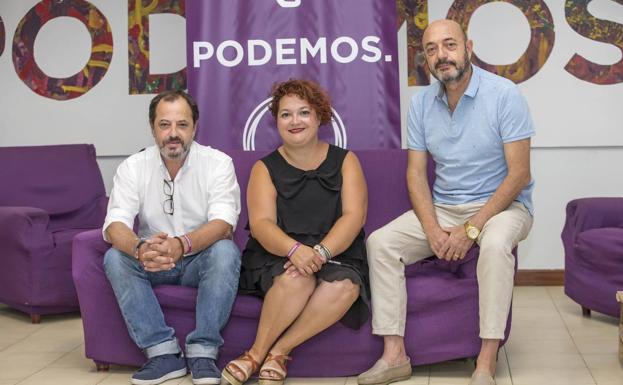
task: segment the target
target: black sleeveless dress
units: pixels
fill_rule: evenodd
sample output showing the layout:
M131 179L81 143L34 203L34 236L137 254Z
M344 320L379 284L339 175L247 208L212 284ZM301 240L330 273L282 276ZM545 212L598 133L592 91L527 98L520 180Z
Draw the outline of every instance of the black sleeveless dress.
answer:
M277 192L277 225L287 234L301 243L311 247L322 241L333 225L342 216L341 198L342 176L341 170L344 159L348 151L330 144L326 158L316 170L303 171L289 164L277 150L260 160L266 165ZM335 263L326 263L316 274L316 278L328 282L347 279L360 286L360 296L340 321L347 327L358 329L369 318L369 288L368 269L363 228L359 233L350 246L341 254L333 257ZM286 260L283 256L277 256L266 251L259 242L250 235L242 256L240 284L240 293L264 297L272 285L274 277L283 273Z

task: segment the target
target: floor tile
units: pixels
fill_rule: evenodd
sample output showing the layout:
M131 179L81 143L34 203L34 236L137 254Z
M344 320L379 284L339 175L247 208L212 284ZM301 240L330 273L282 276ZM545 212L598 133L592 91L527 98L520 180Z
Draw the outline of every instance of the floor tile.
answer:
M53 368L47 367L20 382L20 385L94 385L99 383L106 378L109 374L100 372L83 370L78 368Z
M522 354L514 354L508 358L513 385L543 384L552 385L579 385L594 384L594 380L581 355L577 354L544 354L536 352Z
M292 378L288 377L286 381L286 385L344 385L347 379L347 378L343 377L339 378Z
M534 340L569 340L570 336L567 327L560 314L556 308L522 307L521 311L513 310L512 326L510 336L510 341L517 340L517 341Z
M512 302L513 308L526 307L540 307L553 308L554 304L546 288L544 287L515 287L513 291L513 297Z
M623 385L623 369L618 358L618 353L613 354L587 354L583 355L585 361L590 371L598 385L605 383L618 383Z
M0 358L18 353L51 352L70 352L83 343L82 333L70 332L59 332L49 331L42 329L28 336L22 340L0 351Z
M91 370L95 369L95 365L92 360L85 357L84 346L82 343L80 346L69 352L65 354L57 360L50 364L49 367L64 368L79 368L85 370Z
M573 337L574 342L579 352L584 355L589 354L618 354L618 338L613 339L609 337Z
M126 385L130 384L130 379L132 372L128 373L111 373L105 378L100 382L96 384L100 385ZM192 381L190 375L180 378L172 379L164 382L160 385L192 385Z
M590 318L578 316L580 317L563 317L570 334L573 338L600 338L611 339L613 342L617 340L619 332L618 324L619 324L618 320L603 319L592 317Z
M4 328L0 329L0 351L1 351L19 342L38 330L36 330L25 328L18 328L12 327L10 328Z
M576 346L572 338L554 339L522 339L518 337L511 331L511 337L504 347L509 355L510 356L517 354L528 354L533 352L558 354L567 353L580 353L579 349Z
M60 352L42 353L30 352L32 353L16 353L9 356L0 357L0 380L23 379L41 370L58 359L64 354Z

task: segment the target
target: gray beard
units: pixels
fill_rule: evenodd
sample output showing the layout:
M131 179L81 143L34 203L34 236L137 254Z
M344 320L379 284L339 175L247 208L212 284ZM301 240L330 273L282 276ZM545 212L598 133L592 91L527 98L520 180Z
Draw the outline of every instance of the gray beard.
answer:
M160 153L163 158L165 159L174 161L181 160L185 159L189 151L189 145L182 145L181 151L174 153L172 153L166 150L165 145L163 145L160 149Z
M458 63L456 63L457 74L453 75L448 75L445 77L441 76L441 77L437 75L437 71L433 68L429 68L431 73L434 77L445 85L451 83L460 81L468 71L470 67L470 61L466 50L464 57L463 67L460 67Z

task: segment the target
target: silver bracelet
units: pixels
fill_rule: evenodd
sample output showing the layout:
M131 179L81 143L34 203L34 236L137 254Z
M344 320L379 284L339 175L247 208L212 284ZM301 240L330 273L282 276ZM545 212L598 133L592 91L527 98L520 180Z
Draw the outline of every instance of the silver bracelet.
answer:
M331 260L333 256L329 249L324 245L321 243L317 244L312 248L315 250L327 261Z

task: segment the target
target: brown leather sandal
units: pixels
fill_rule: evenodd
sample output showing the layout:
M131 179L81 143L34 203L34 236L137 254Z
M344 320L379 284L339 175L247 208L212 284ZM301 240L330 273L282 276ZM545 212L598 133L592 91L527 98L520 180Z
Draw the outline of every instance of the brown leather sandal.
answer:
M286 377L287 376L286 361L292 360L290 356L284 355L274 355L269 352L260 370L259 385L283 385ZM261 372L268 371L273 373L277 376L271 377L262 376Z
M233 360L228 363L222 372L221 383L228 383L232 385L242 385L254 374L258 371L259 363L252 357L247 350L244 354ZM234 373L242 373L245 377L241 380L239 380ZM249 363L251 367L249 371L249 366L241 364L243 363Z

